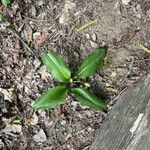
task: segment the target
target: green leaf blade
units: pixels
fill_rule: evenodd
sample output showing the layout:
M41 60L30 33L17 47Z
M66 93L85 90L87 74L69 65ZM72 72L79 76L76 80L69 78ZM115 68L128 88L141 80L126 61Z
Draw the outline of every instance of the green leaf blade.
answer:
M52 51L48 52L48 53L43 55L42 58L43 62L47 68L49 72L53 75L53 77L62 82L67 81L70 79L71 75L71 73L69 69L66 65L65 62L62 57L58 54Z
M98 97L89 91L83 88L74 88L73 90L72 88L72 93L75 94L76 97L82 105L85 105L91 108L97 109L100 110L106 110L106 105L101 99L97 98Z
M76 74L77 77L80 78L85 78L94 74L103 62L107 52L107 47L102 47L104 48L98 48L84 59Z
M1 1L4 6L8 6L11 2L11 0L1 0Z
M53 88L47 89L49 90L45 92L32 106L33 109L40 109L53 108L57 106L58 105L62 104L64 102L68 95L68 89L64 86L58 86Z
M2 14L0 12L0 24L2 22L4 18Z

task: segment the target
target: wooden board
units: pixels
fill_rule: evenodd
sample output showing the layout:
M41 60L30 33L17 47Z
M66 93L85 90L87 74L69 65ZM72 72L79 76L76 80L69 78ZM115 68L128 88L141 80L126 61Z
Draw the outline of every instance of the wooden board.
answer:
M148 75L142 78L141 81L134 86L129 88L123 93L119 96L117 103L115 104L108 117L105 121L91 146L90 150L150 150L150 74L148 74Z

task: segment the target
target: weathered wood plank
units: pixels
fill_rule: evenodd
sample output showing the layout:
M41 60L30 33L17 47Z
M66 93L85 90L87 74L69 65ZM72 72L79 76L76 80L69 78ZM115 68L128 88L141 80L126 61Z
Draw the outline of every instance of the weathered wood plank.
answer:
M97 136L90 149L91 150L150 150L150 74L148 74L148 75L142 78L140 82L136 84L136 86L128 88L124 93L120 95L118 100L117 102L110 113L109 117L108 118L102 126Z

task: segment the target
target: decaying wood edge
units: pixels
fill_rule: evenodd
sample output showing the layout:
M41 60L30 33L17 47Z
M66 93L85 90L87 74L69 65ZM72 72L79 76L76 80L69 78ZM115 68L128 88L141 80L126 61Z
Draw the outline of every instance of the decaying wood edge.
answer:
M141 81L134 86L129 88L119 96L117 103L115 104L108 117L105 121L90 148L90 150L150 150L150 73L141 79Z

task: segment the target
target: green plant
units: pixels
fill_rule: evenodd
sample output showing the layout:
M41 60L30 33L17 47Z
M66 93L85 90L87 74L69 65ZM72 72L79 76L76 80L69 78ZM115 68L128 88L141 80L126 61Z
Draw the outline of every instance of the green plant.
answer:
M3 16L0 12L0 24L3 20Z
M86 78L92 75L102 66L104 59L106 55L107 50L106 46L102 48L98 48L84 59L79 68L75 74L71 74L71 73L70 69L66 66L65 62L62 57L58 54L52 51L51 51L47 53L42 56L43 63L44 63L48 70L53 76L54 77L61 82L60 85L53 88L51 88L46 92L32 105L33 109L53 108L58 105L63 103L67 97L70 93L74 95L79 101L82 105L85 105L91 108L102 110L106 110L106 104L100 99L86 88L89 84L86 83Z
M1 0L2 4L6 6L8 6L11 2L11 0Z

